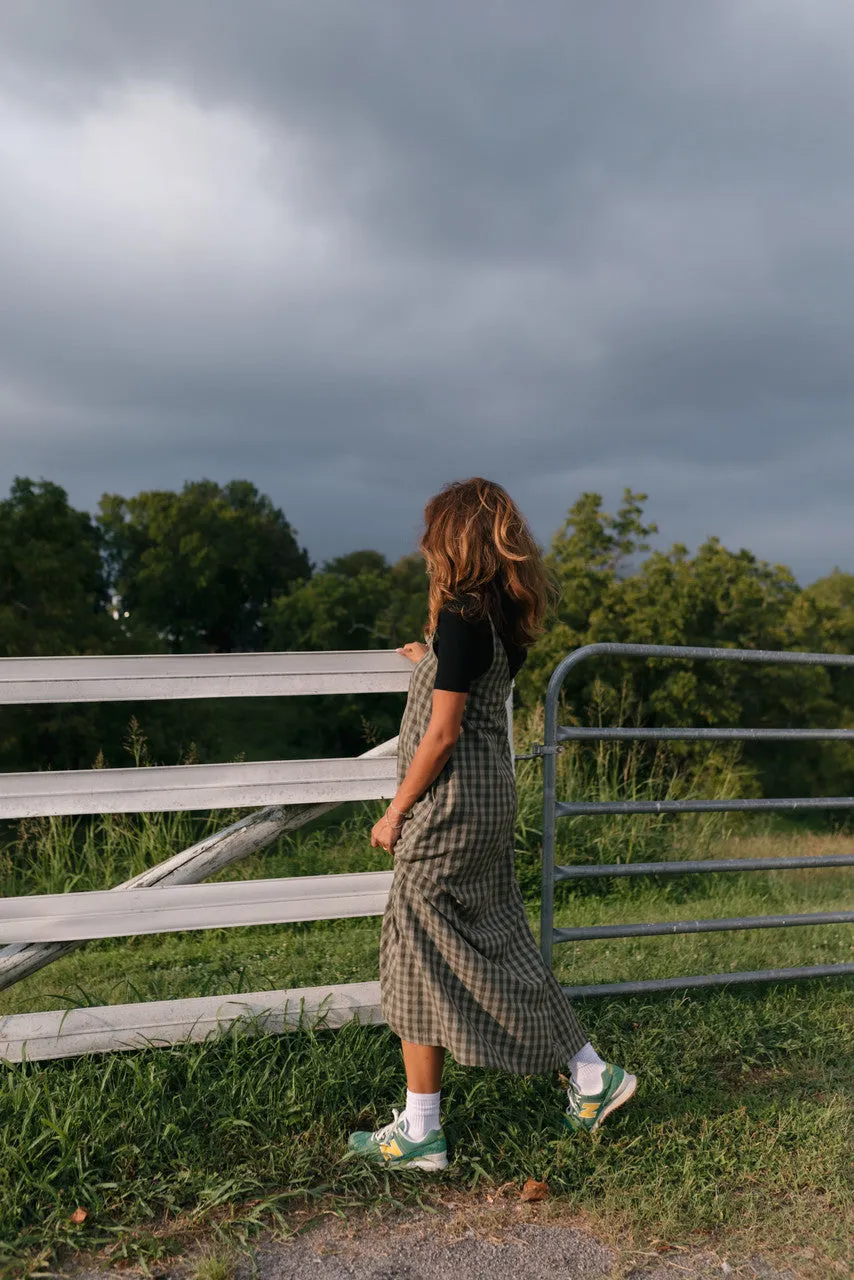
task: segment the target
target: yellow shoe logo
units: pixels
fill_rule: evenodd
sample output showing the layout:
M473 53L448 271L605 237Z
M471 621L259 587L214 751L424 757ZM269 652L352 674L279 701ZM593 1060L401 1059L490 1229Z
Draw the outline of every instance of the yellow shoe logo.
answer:
M383 1155L387 1157L391 1155L396 1156L401 1156L402 1152L396 1140L393 1140L389 1143L380 1144L380 1149Z
M580 1109L579 1114L581 1119L594 1119L597 1115L599 1103L583 1103Z

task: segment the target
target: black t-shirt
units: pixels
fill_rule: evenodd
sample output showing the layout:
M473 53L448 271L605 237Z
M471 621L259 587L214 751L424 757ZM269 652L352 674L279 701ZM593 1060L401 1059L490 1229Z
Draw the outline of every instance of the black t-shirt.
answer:
M446 606L439 610L433 644L438 663L433 687L458 692L468 692L472 681L488 670L494 657L491 627L488 619L473 621L465 618L456 610ZM499 636L505 648L511 679L515 677L527 655L527 650L517 646L499 630Z

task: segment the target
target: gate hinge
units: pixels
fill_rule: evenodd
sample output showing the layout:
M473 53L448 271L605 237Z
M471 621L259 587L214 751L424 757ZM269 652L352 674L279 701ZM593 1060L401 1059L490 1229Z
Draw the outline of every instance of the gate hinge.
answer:
M565 742L548 745L540 743L535 743L531 752L514 756L516 760L533 758L548 755L552 755L564 750L566 746Z

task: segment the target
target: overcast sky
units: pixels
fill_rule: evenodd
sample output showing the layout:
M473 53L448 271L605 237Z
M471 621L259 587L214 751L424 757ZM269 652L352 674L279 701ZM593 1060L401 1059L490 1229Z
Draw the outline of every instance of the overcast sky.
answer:
M282 508L315 562L368 546L395 558L414 549L426 499L446 481L479 473L506 485L545 544L581 491L598 491L613 511L625 485L648 493L647 516L661 526L656 545L697 544L710 534L792 567L803 584L838 566L854 572L851 519L854 440L854 4L838 0L300 0L0 0L0 497L17 474L59 482L76 505L94 511L101 493L180 487L188 479L250 478Z

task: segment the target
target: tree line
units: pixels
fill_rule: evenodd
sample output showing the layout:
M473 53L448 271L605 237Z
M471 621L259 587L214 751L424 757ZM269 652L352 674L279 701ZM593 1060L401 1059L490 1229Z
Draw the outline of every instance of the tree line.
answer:
M104 493L95 514L73 509L62 486L17 476L0 507L0 656L393 648L424 635L428 583L420 552L390 562L376 550L358 549L316 566L281 509L247 480L186 482L181 491L150 490L128 498ZM684 544L649 552L656 525L644 522L646 495L626 489L615 515L603 510L601 494L581 493L543 551L548 570L560 593L547 618L547 631L530 651L515 683L518 707L542 702L550 674L567 651L597 641L854 653L854 575L838 570L802 588L787 567L758 559L748 550L731 551L711 536L692 555ZM0 708L0 771L127 764L127 733L131 716L141 724L157 762L353 755L398 731L403 695L379 694ZM592 710L646 725L849 727L854 719L854 670L610 659L581 664L564 685L565 717L587 724ZM746 753L767 794L847 794L854 779L854 753L846 742L750 745Z

